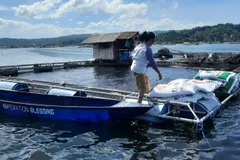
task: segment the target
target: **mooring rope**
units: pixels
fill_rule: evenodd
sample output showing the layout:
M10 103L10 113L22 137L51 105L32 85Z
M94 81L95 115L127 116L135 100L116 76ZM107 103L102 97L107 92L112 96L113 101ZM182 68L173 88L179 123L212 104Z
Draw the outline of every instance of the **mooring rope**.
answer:
M204 132L202 130L201 132L203 136L203 140L205 140L209 146L211 150L212 147L210 143L206 137Z

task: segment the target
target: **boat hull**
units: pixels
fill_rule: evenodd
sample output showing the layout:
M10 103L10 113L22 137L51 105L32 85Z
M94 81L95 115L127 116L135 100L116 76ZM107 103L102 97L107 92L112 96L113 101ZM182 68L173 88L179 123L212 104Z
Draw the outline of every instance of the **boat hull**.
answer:
M39 118L59 120L64 120L84 122L93 122L110 121L123 120L134 119L135 117L143 114L153 107L146 105L143 106L137 103L127 103L123 101L103 98L92 97L70 96L49 95L36 93L13 91L15 90L0 90L0 112L12 116L19 116L31 118Z
M72 106L64 107L54 106L38 105L24 104L13 102L0 101L0 112L6 114L4 115L13 116L19 116L29 118L45 119L64 120L72 121L85 122L96 122L111 121L122 120L133 119L133 118L146 112L150 109L149 107L133 108L130 107L126 108L110 108L112 107L106 108L108 107L104 108L98 107L100 108L82 107L70 107Z

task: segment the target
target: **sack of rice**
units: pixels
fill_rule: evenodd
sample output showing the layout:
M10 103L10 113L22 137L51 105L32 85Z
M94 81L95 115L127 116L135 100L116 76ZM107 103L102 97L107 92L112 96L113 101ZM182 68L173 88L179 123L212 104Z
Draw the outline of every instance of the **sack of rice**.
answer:
M206 71L200 70L194 78L195 79L201 79L199 80L206 79L219 81L224 83L223 84L222 86L224 91L230 94L235 87L239 85L239 75L237 73L225 71Z
M217 81L207 80L203 80L187 79L177 79L172 81L167 85L173 85L177 88L180 88L189 91L193 93L195 93L199 91L206 92L212 92L214 91L222 85L222 83Z
M231 93L232 93L236 92L240 87L240 75L237 75L237 76L234 83L236 83L233 87L231 91L230 89ZM224 87L226 88L227 91L227 87L229 86Z
M155 86L152 91L147 95L150 97L173 97L183 95L185 96L194 94L194 93L189 91L183 90L181 90L176 88L175 89L173 85L162 84L158 84L160 85Z
M163 99L166 100L171 101L186 102L190 102L197 103L199 100L204 99L211 99L216 96L215 95L215 94L210 92L208 93L198 92L192 95L186 96L167 97Z
M167 97L186 96L190 96L198 92L203 92L207 93L208 92L212 92L221 86L221 84L223 83L214 81L206 80L202 80L204 81L199 80L181 79L176 79L164 85L160 84L153 88L153 90L147 95L150 97Z
M193 78L196 79L203 79L216 80L226 82L232 77L236 75L236 73L224 71L209 71L199 70L199 71L195 77Z

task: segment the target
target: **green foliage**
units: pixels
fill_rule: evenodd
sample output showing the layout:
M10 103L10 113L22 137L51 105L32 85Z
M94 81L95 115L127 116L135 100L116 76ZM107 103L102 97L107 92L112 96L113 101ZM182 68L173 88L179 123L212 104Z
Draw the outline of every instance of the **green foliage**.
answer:
M214 26L210 26L198 27L188 30L174 31L174 30L166 32L166 33L159 34L156 38L156 43L162 44L163 43L169 43L173 44L180 43L188 42L193 43L199 42L208 43L213 43L232 42L240 42L240 24L236 25L228 23L226 24L219 24Z

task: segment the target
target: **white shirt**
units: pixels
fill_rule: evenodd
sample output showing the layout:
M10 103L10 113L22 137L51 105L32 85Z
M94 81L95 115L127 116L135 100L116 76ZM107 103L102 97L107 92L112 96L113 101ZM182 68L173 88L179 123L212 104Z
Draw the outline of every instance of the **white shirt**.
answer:
M131 71L138 73L145 73L147 66L148 62L149 63L147 59L146 54L147 48L145 43L142 43L135 47L135 48L131 55L133 60L132 63L131 67Z

